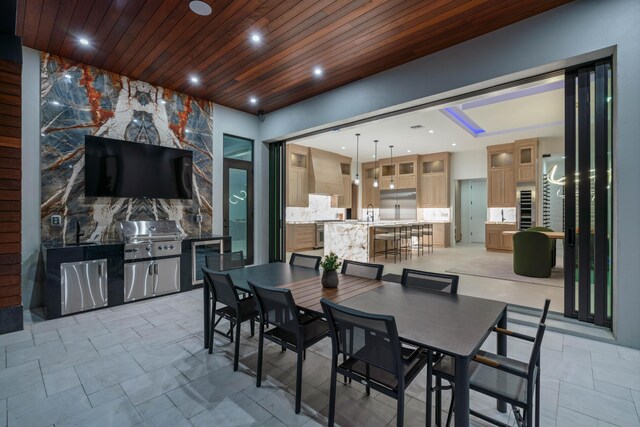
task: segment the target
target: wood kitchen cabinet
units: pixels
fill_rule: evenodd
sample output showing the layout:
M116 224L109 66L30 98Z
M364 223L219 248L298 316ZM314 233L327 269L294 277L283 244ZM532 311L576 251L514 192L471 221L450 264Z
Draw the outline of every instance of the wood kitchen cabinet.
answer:
M342 175L344 194L342 195L335 195L331 197L331 208L345 208L349 209L352 208L352 199L351 176L349 175Z
M315 223L308 223L301 224L291 223L287 223L286 228L286 251L291 252L305 250L312 250L315 245L315 239L316 227Z
M450 153L446 152L419 156L419 168L418 203L418 207L425 208L447 208L451 205L449 196L450 190L449 183Z
M503 231L516 231L516 225L512 223L505 224L503 223L485 223L485 246L487 250L502 251L509 252L513 251L513 235L509 235L503 234Z
M362 209L366 209L369 204L373 205L375 209L380 207L380 187L374 187L373 184L377 173L378 179L380 182L379 168L376 169L375 162L362 163L361 185L362 187Z
M487 147L488 181L488 207L516 207L516 181L515 146L513 143L509 143Z
M291 144L286 147L287 157L287 181L286 204L289 207L308 207L309 203L309 151L307 147Z
M450 247L451 224L443 222L444 223L433 223L433 242L434 246L439 247Z
M527 183L532 184L537 182L537 171L538 163L537 159L538 143L538 138L530 138L532 139L519 140L515 141L516 167L516 183Z

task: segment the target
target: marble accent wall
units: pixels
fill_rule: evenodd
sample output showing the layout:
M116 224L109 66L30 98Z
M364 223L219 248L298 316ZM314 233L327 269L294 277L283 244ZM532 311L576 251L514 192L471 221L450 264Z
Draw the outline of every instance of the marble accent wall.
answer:
M210 234L212 227L212 152L213 146L212 103L143 82L135 80L42 52L41 57L41 109L40 113L41 133L41 238L43 242L72 242L75 238L75 225L78 220L84 233L82 240L107 242L117 239L116 224L122 220L176 220L185 235ZM113 198L90 198L84 196L84 138L86 134L183 149L193 150L193 200ZM62 215L62 225L51 226L51 215ZM198 214L202 216L202 222L195 221Z
M503 222L516 223L516 208L488 208L488 222ZM502 221L502 217L504 214L504 221Z
M286 212L286 221L309 221L332 220L338 219L340 213L342 213L344 219L345 212L345 208L331 208L331 196L315 194L309 194L309 207L287 207Z

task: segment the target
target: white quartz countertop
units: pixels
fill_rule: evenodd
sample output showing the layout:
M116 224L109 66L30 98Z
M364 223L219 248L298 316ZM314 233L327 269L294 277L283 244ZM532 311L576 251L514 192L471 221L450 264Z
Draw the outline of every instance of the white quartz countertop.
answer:
M422 225L438 223L446 223L450 221L384 221L386 220L378 221L363 221L347 220L336 224L340 225L358 226L369 227L377 227L390 226L399 225L397 226L406 225ZM327 223L327 225L337 225L334 223Z
M517 223L513 222L509 222L505 221L504 222L498 221L486 221L485 224L494 225L500 225L498 224L507 225L514 225Z

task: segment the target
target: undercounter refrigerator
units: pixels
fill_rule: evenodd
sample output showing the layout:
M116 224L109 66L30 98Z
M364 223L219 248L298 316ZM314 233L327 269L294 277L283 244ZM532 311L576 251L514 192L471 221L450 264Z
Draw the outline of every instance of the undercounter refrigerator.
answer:
M384 190L380 192L380 220L416 220L417 211L416 190Z

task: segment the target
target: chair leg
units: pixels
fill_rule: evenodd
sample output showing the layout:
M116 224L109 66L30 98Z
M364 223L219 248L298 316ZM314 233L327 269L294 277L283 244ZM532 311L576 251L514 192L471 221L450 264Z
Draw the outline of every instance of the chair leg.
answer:
M426 391L426 410L425 414L426 420L426 426L431 427L432 423L432 352L428 350L427 359L427 368Z
M367 362L366 367L366 381L367 379L366 392L367 396L370 396L369 378L370 376L370 366Z
M400 391L399 390L397 401L397 424L396 422L397 427L401 427L403 426L404 418L404 390Z
M213 302L211 315L211 319L209 323L209 345L208 354L212 354L215 326L215 318L216 304L215 299Z
M337 374L336 367L337 361L335 355L332 362L331 374L330 395L329 407L328 422L328 427L333 427L335 422L335 416L336 396Z
M533 406L534 397L533 395L534 391L533 386L533 382L529 381L527 388L528 388L527 393L527 405L524 410L523 419L524 417L526 427L533 427L533 417L534 413Z
M436 425L440 427L442 424L442 415L441 417L442 411L442 393L441 388L442 382L440 377L436 377L435 396L435 402L436 410L435 419Z
M295 413L299 415L301 408L301 399L302 377L302 354L303 350L299 348L297 355L296 389L295 404Z
M262 368L263 360L264 328L264 324L262 321L260 322L259 331L258 356L256 386L259 387L261 386Z
M234 357L234 371L238 371L239 359L239 350L240 338L241 322L238 320L236 320L236 335Z
M343 365L346 361L346 356L343 352L342 359ZM345 374L344 378L344 382L346 385L347 381L347 377ZM351 381L350 377L349 379L349 383Z
M540 427L540 369L538 369L535 386L535 423L536 427Z
M252 316L250 320L250 326L251 336L253 337L255 334L255 317Z
M446 427L449 427L452 419L453 411L454 413L455 401L455 389L453 384L452 383L451 394L451 400L449 410L447 416Z

